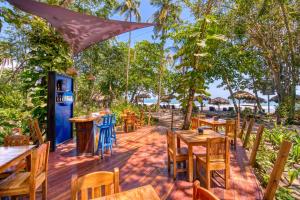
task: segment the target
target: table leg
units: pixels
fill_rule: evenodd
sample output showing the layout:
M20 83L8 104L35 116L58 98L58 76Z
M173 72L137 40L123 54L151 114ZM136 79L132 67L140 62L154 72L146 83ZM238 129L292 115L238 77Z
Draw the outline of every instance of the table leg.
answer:
M189 182L193 182L193 146L189 145L188 148L188 174Z
M177 139L177 148L178 150L181 146L180 142L180 138L178 136Z
M31 171L31 154L27 156L26 159L26 171L29 172Z

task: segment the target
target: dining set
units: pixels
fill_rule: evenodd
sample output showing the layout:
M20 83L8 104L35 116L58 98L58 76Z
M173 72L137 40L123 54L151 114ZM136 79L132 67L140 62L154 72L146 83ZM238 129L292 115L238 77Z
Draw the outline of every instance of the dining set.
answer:
M138 128L141 128L144 124L144 114L143 110L140 110L140 114L139 116L134 112L130 110L124 110L122 114L121 115L122 124L126 133L129 132L130 128L133 132L134 131Z
M173 178L176 179L178 172L187 171L188 182L192 182L197 178L202 180L208 190L211 188L211 179L216 175L224 180L224 185L226 189L229 189L230 168L230 149L235 150L239 126L238 128L237 119L229 119L207 118L204 116L199 117L193 117L191 121L191 130L178 130L174 131L170 130L167 131L167 141L168 163L168 171L171 172L171 165L172 163ZM196 177L194 177L194 168L196 172ZM193 151L196 149L201 149L201 151ZM223 174L219 172L223 170Z
M208 118L204 115L191 118L191 126L189 130L167 130L167 145L168 169L169 175L171 172L171 167L172 165L173 179L176 180L178 172L187 172L188 181L192 182L198 178L204 185L209 192L210 190L213 179L218 178L217 182L220 183L220 180L224 180L224 189L230 189L230 153L237 150L237 138L241 141L242 146L239 148L249 148L249 142L251 134L256 137L252 137L253 146L252 146L249 160L247 164L253 165L255 161L260 141L261 136L264 130L264 125L260 124L255 132L252 130L254 126L255 120L254 118L244 118L240 127L239 115L237 118L225 119L221 119L217 117Z

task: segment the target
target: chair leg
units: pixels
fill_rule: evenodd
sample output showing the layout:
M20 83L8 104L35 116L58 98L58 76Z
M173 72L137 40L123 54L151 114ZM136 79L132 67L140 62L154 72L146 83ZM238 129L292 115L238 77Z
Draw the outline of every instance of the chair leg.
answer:
M170 174L170 157L168 153L167 159L167 163L168 167L167 165L168 169L168 173Z
M102 143L101 150L101 159L103 159L104 149L104 145Z
M210 170L206 169L206 179L207 189L210 190L211 184L211 175Z
M176 160L173 160L173 179L176 180L177 172L177 168L176 164L177 164Z
M228 189L229 189L229 181L230 173L229 175L230 172L228 168L226 169L225 170L225 188Z
M42 199L45 200L47 199L47 178L46 178L42 185Z
M36 198L36 192L34 188L30 188L29 195L29 200L35 200Z

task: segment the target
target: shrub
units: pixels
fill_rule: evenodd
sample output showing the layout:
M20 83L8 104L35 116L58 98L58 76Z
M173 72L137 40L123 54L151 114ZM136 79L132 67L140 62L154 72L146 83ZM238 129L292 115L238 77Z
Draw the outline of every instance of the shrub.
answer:
M281 125L274 124L274 127L271 129L265 129L263 135L261 143L257 155L256 163L255 167L255 171L258 177L261 182L262 186L266 187L269 179L270 173L273 167L276 160L278 151L283 140L291 141L293 144L285 167L285 171L286 177L288 181L288 185L280 186L276 194L276 199L295 199L291 195L291 191L289 187L295 180L299 178L300 174L300 170L298 164L300 160L300 136L296 130L291 130Z

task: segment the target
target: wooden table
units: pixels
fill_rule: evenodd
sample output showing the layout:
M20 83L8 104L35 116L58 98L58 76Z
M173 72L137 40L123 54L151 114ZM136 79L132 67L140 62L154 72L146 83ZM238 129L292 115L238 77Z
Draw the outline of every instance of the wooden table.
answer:
M75 123L76 131L76 144L77 154L90 154L94 155L95 151L96 151L95 142L94 123L94 121L98 121L103 115L100 115L96 116L85 116L70 118L69 121L73 123Z
M205 145L208 138L224 137L224 135L212 130L204 130L204 132L202 135L198 134L198 132L194 130L179 130L181 131L176 131L177 135L177 146L179 149L180 145L180 141L183 141L188 147L188 178L191 183L193 180L193 146L201 146Z
M202 124L210 126L214 129L212 130L218 131L218 127L223 126L227 125L226 124L226 120L221 119L217 120L215 120L212 118L209 119L205 118L199 118L198 120L200 124Z
M31 155L32 149L36 146L34 145L29 145L25 146L21 146L5 147L1 146L0 149L0 173L4 172L7 169L15 165L22 160Z
M148 185L140 187L134 189L115 194L94 199L95 200L160 200L160 199L153 187L151 185Z

